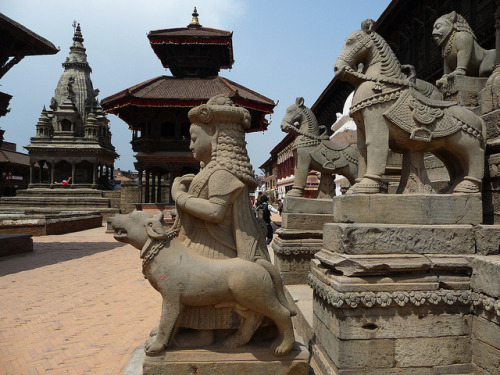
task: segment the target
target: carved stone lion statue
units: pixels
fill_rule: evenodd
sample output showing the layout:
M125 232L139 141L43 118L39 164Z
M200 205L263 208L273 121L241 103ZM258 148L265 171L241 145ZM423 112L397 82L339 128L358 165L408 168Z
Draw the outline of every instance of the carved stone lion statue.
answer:
M488 77L492 72L494 68L495 54L495 50L485 50L477 43L476 38L471 28L465 19L454 11L438 18L434 24L432 35L436 43L442 47L442 54L444 62L444 76L436 82L437 86L443 86L450 79L457 75L465 75L473 77Z

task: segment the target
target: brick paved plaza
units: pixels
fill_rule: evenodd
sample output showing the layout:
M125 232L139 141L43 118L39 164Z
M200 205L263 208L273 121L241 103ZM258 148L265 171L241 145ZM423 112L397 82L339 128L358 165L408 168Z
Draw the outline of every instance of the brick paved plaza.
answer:
M139 251L131 246L116 242L103 227L62 235L34 237L34 253L0 259L0 374L72 374L115 375L123 373L135 348L143 344L149 332L158 322L161 308L161 297L142 276Z

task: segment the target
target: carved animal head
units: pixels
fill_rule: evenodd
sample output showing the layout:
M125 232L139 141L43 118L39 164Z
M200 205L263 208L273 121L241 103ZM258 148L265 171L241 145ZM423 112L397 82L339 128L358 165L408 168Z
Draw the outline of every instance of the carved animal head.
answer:
M334 68L335 74L342 80L346 80L350 81L355 85L361 79L355 75L350 73L362 73L372 77L379 77L401 79L407 79L401 69L401 65L387 42L379 34L374 31L375 23L372 19L367 19L361 23L361 29L350 34L347 38L340 54L335 63ZM370 73L368 71L372 69Z
M462 32L466 32L472 35L475 40L475 36L471 28L465 18L459 14L453 11L440 17L435 21L433 28L432 36L436 43L441 46L447 42L450 35L457 31Z
M149 238L156 239L164 239L168 228L164 220L164 216L162 212L155 216L153 214L141 211L135 211L129 214L116 214L111 220L111 224L114 230L114 237L117 241L130 244L140 250L144 247Z
M304 97L297 97L295 104L288 107L282 120L281 125L281 130L285 132L290 132L297 128L297 124L299 126L302 121L304 104Z
M373 31L375 24L374 20L368 19L361 23L361 30L358 30L350 34L346 39L343 48L336 61L334 67L334 71L336 75L340 75L340 79L344 79L346 70L357 70L358 65L361 63L367 65L367 61L370 56L370 52L374 44L374 43L370 35Z

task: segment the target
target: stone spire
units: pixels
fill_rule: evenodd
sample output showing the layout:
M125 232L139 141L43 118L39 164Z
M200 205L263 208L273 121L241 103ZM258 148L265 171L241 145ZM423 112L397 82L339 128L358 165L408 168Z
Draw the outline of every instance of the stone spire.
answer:
M87 61L86 49L83 45L84 39L82 35L80 25L75 22L72 26L76 26L73 39L73 43L68 56L62 65L65 69L59 80L51 106L55 105L60 106L69 99L73 103L76 108L78 120L74 129L76 136L83 135L83 130L82 125L89 113L96 104L96 97L90 76L92 70Z

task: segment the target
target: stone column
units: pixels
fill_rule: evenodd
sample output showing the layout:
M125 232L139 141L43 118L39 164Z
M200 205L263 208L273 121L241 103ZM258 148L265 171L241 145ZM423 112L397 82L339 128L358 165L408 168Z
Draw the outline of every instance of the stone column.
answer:
M43 170L44 162L42 161L38 161L39 169L39 183L41 184L43 181Z
M149 184L150 174L150 170L148 169L146 169L145 180L145 202L143 203L150 203L150 199L149 195L150 193L149 188L150 190Z
M143 203L143 184L142 186L143 171L141 170L138 171L138 175L139 197L139 203Z
M156 197L155 193L156 189L156 183L155 185L156 179L156 175L153 171L152 175L152 179L151 194L151 203L156 203Z
M71 186L74 186L75 176L75 174L76 164L74 163L71 164L72 168L71 181Z
M50 186L53 186L54 184L54 179L55 167L55 163L50 163Z
M34 164L32 163L30 163L29 178L29 186L31 186L33 182L33 168Z
M93 169L92 184L95 186L96 185L97 175L98 166L97 163L93 163Z
M159 203L163 202L162 201L161 194L162 193L161 188L161 182L162 176L160 173L156 176L158 177L157 194L156 202Z

